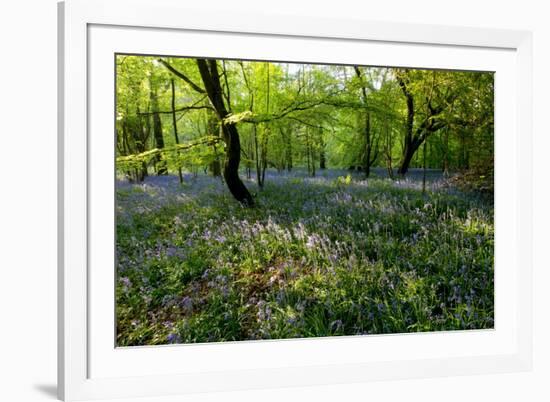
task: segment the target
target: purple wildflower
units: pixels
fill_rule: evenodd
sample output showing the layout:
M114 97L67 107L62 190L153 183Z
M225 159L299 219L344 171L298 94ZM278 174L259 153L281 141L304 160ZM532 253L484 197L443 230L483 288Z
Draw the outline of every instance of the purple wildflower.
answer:
M181 339L179 335L177 333L173 333L168 334L167 339L168 342L172 344L181 343Z

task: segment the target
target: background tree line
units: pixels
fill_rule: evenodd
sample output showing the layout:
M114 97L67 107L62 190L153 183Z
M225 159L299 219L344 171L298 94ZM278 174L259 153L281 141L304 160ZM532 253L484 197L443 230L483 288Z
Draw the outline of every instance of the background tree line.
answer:
M116 93L117 171L131 180L142 181L147 175L177 173L182 181L182 170L197 173L203 170L214 176L222 176L233 196L243 204L251 205L255 202L238 174L255 180L260 190L264 186L267 169L287 171L304 167L311 176L326 168L347 168L369 177L372 167L385 167L389 176L405 175L411 166L438 169L446 173L462 172L468 177L493 179L493 152L494 78L492 73L375 67L302 64L117 55Z

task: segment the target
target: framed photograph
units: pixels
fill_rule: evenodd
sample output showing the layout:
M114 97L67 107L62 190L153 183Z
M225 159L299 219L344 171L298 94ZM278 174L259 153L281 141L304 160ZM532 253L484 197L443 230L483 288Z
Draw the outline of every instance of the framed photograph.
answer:
M531 360L531 36L530 32L283 16L203 12L186 8L180 1L68 0L59 5L59 397L66 400L148 396L530 370Z

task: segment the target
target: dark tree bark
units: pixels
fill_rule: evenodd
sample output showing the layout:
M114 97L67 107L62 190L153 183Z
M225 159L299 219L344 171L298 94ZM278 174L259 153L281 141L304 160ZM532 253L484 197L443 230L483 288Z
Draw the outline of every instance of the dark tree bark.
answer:
M444 122L437 121L433 118L441 112L433 108L429 107L431 111L428 116L416 130L414 135L411 141L405 143L401 165L398 171L398 173L402 175L406 174L410 165L412 159L416 153L416 152L429 136L445 126Z
M283 146L283 152L282 159L283 157L282 168L284 169L286 168L289 173L292 169L293 165L292 154L292 150L291 129L286 129L282 127L279 127L279 131L281 135L281 138Z
M121 121L120 128L117 127L117 155L130 155L131 151L129 150L128 141L128 133L126 117ZM134 181L134 172L130 169L126 169L124 173L128 180Z
M156 113L159 111L158 100L158 95L151 79L150 88L150 97L153 113L152 117L153 119L153 133L155 141L156 148L157 148L162 150L165 146L163 136L161 119L159 113ZM166 175L168 172L165 160L160 153L156 161L155 167L158 175Z
M252 162L251 157L252 159L253 149L252 141L248 141L248 152L246 168L247 175L247 179L251 179Z
M223 175L226 183L232 195L240 202L247 206L254 205L253 198L239 176L239 169L241 154L239 133L235 124L225 123L224 120L229 116L223 97L217 65L215 60L198 59L196 60L203 83L207 94L221 122L223 137L226 144L226 159L223 171Z
M406 129L404 141L403 155L400 167L399 166L398 173L404 176L407 172L413 156L420 144L415 145L413 139L413 129L415 112L414 107L414 98L412 94L409 90L405 81L401 75L397 74L396 78L401 89L406 99L407 111ZM408 70L404 70L406 75Z
M374 143L371 131L371 119L370 112L368 108L368 98L365 85L361 71L358 66L354 66L355 73L361 84L361 90L363 107L365 108L365 121L364 134L365 146L362 161L363 168L366 178L368 178L370 174L370 168L374 163L378 156L378 142Z
M268 136L267 129L264 128L263 136L262 140L261 157L261 189L263 189L265 182L265 176L266 170L268 166L267 154Z
M305 129L306 153L307 161L308 174L313 177L315 176L315 162L310 139L309 127L307 125Z
M460 165L461 169L465 171L469 169L469 152L467 144L466 132L464 128L461 128L460 133L461 150L460 155L461 156L460 161Z
M217 177L221 176L221 164L216 151L216 146L212 145L215 155L215 159L208 165L208 170L212 176ZM218 122L216 116L212 115L208 121L209 130L210 134L216 137L220 137L220 130L218 127Z
M257 130L257 126L254 122L252 129L253 130L254 152L254 157L256 172L256 176L257 184L261 191L262 187L263 189L263 184L261 180L261 168L260 155L258 137Z
M189 86L197 92L202 94L206 93L220 121L222 138L226 144L226 156L223 171L223 177L231 193L238 201L247 206L254 206L253 198L239 176L239 169L241 154L241 150L239 134L236 125L231 123L225 123L225 119L229 116L228 108L225 104L216 60L212 59L196 59L196 61L204 88L201 88L185 75L175 69L168 63L161 59L160 62L169 70L177 76L184 80Z
M203 94L207 93L206 92L205 90L197 85L186 76L171 66L169 63L162 59L159 59L160 64L161 63L170 71L175 75L180 78L184 81L193 89L197 92Z
M248 151L247 162L246 166L247 178L250 179L251 177L252 163L252 158L254 155L254 161L256 165L257 180L259 180L258 166L257 159L257 145L256 130L256 126L254 123L253 130L253 139L248 142ZM252 113L254 110L254 92L250 85L243 63L239 62L241 69L244 81L249 93L249 109Z
M320 137L320 153L319 157L320 169L322 170L326 169L326 161L325 144L323 139L323 135L321 132Z
M270 132L269 121L263 127L262 145L261 154L261 189L263 189L265 182L265 176L266 170L268 166L267 154L268 150L268 144ZM269 63L266 63L266 114L269 115L270 103L270 67Z
M422 193L425 193L426 191L426 168L427 170L426 161L426 155L427 141L424 141L423 150L423 172L422 189Z
M372 150L371 141L371 134L370 113L367 111L365 119L365 138L366 146L364 152L363 167L366 179L370 176L370 165L375 161L371 161L371 154Z
M386 168L388 173L388 177L392 179L394 178L393 169L393 154L392 156L393 144L391 130L391 128L389 124L389 120L387 116L385 116L384 121L385 136L384 145L384 154L386 162Z
M147 143L149 139L151 131L150 119L145 117L145 124L144 126L139 107L136 107L136 115L138 116L136 120L137 124L137 128L134 124L134 143L136 151L135 153L141 153L145 151L147 147ZM146 162L142 162L141 169L136 169L136 181L141 182L148 176L148 171Z
M445 127L446 123L439 119L438 116L443 110L443 106L432 106L431 94L427 101L427 105L426 116L414 131L414 121L415 117L414 102L413 94L409 90L406 80L399 72L396 76L398 83L406 99L407 109L407 119L402 160L397 173L405 175L416 152L426 139L432 134ZM407 71L409 70L405 70L405 78Z
M292 135L289 131L289 133L287 133L286 146L286 159L287 171L289 172L291 171L293 167L292 148Z
M175 104L175 86L174 79L171 79L171 105L172 117L173 129L175 141L176 144L179 144L178 132L177 127L176 111ZM183 183L182 169L178 164L178 175L180 183Z

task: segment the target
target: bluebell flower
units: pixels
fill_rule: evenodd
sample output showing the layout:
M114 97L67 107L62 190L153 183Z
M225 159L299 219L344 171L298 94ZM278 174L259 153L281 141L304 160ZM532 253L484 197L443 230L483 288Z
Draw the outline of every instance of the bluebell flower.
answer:
M173 344L177 343L181 343L181 339L179 335L177 333L173 333L173 332L169 334L168 333L167 340L168 342Z

